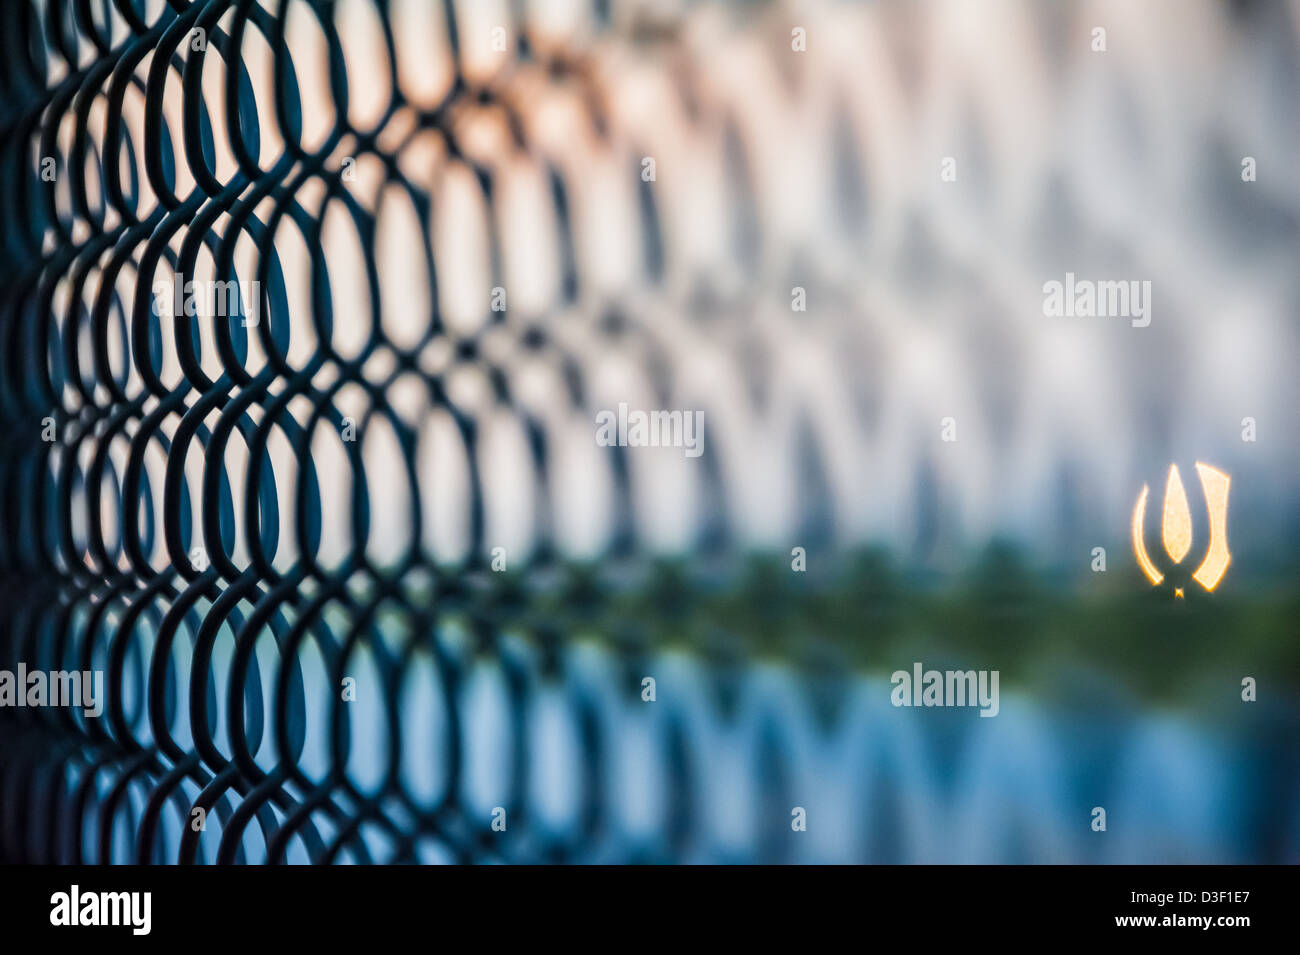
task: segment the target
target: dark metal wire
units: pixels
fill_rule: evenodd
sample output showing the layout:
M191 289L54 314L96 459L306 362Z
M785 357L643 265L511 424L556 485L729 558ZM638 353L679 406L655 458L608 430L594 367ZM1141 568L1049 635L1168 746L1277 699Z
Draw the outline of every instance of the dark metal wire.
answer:
M42 709L16 715L24 728L5 760L4 856L17 860L205 861L195 809L220 821L217 862L246 861L245 832L256 826L262 858L281 862L295 846L313 861L375 861L361 830L372 827L388 841L392 861L414 861L417 840L433 836L452 858L468 860L503 847L459 802L458 662L439 640L440 620L463 618L479 653L496 654L511 595L484 577L483 505L479 477L471 474L469 558L449 575L417 547L380 567L357 545L339 567L317 560L324 516L309 442L317 428L347 424L334 399L348 385L362 388L371 403L347 452L356 482L347 521L355 543L369 537L370 509L360 449L373 419L387 420L406 459L395 463L415 488L415 435L390 406L385 391L435 339L445 338L427 224L423 232L432 300L421 340L404 348L386 337L375 306L369 340L356 356L341 356L330 343L336 316L329 299L320 215L309 214L296 197L314 179L353 218L374 278L373 216L348 194L331 154L349 137L352 157L375 156L427 223L430 197L400 171L395 150L346 120L349 85L329 2L306 5L326 37L337 122L318 149L303 148L300 90L284 38L287 3L274 15L252 0L173 1L150 21L141 0L112 0L128 34L109 36L110 4L81 1L4 5L3 148L5 266L0 318L5 366L0 389L8 438L3 464L4 659L29 665L107 671L108 707L99 721ZM235 246L246 235L260 250L255 276L266 294L264 321L244 327L251 303L212 327L220 375L206 371L198 318L155 313L149 281L159 263L189 282L201 251L211 256L218 280L236 280ZM446 707L447 750L443 794L432 801L413 798L401 780L398 699L416 654L431 658ZM349 709L337 690L362 646L379 668L387 733L382 784L364 793L349 777ZM287 219L300 232L312 257L312 316L319 344L303 363L289 360L288 297L271 237ZM286 148L273 162L260 161L258 106L238 50L254 30L274 53L275 115ZM309 692L328 700L328 770L311 778L300 769ZM461 156L452 117L458 103L493 97L458 74L442 106L419 113L419 127L439 132L452 156ZM292 500L278 499L268 440L274 430L289 441L299 468ZM477 422L448 399L441 378L423 375L430 401L450 413L476 467ZM584 833L534 845L535 854L563 859L599 822L593 777L584 786ZM508 379L466 337L455 344L460 357L489 367L501 406L513 407ZM517 741L511 752L516 781L505 805L517 829L527 825L520 782L528 751ZM223 181L213 163L213 123L223 123L239 169ZM226 113L216 117L201 85L205 62L222 64ZM309 640L327 664L328 680L309 685L297 656ZM251 461L242 486L225 470L225 451L237 433ZM515 732L521 730L525 672L507 664ZM121 121L128 96L144 99L143 142ZM38 160L54 156L71 208L62 208ZM396 356L391 376L375 382L363 369L379 350ZM274 563L291 512L297 558L287 569ZM402 618L408 638L394 646L381 633L380 614ZM243 500L247 559L235 557L235 500ZM535 465L544 474L548 456L541 429L529 421ZM192 498L184 467L197 457L203 467L201 496ZM559 667L558 634L540 624L549 668ZM246 369L251 329L268 359L255 374ZM181 123L164 114L169 83L182 90ZM179 190L177 144L182 142L194 188ZM158 202L142 212L137 156ZM160 485L144 464L151 449L168 462ZM467 159L490 204L493 173ZM595 720L577 703L591 763ZM457 58L456 7L445 3L452 58ZM53 52L74 68L55 82L48 77ZM164 357L161 322L174 324L175 351ZM234 634L232 656L213 658L221 633ZM384 122L405 105L396 82ZM165 381L164 358L180 363L180 380ZM274 640L275 660L259 656L259 638ZM537 328L522 347L552 348ZM289 408L305 399L312 411L303 422ZM555 178L557 213L565 220L563 185ZM128 363L114 358L113 337L127 346ZM594 591L579 578L572 585L588 603ZM394 60L391 25L383 18L390 65ZM75 304L64 310L54 301L62 288ZM104 534L104 513L116 516L117 531ZM129 448L120 471L110 451ZM161 538L167 564L151 559ZM200 29L207 47L191 46Z
M663 645L688 644L707 664L699 676L725 727L738 723L745 662L755 647L806 663L823 725L849 725L844 655L815 639L794 649L785 641L849 624L879 645L896 633L899 607L882 565L867 561L822 604L765 566L738 577L726 559L731 529L716 507L699 539L703 560L691 571L638 558L630 470L620 449L611 449L617 527L598 567L561 561L543 511L526 575L492 572L480 459L483 417L451 397L448 370L427 370L421 359L436 346L486 374L494 406L523 423L541 500L553 479L555 451L546 425L516 393L510 360L543 354L562 366L567 390L556 399L587 414L590 398L582 365L539 317L494 312L479 333L453 332L440 311L429 192L408 176L385 126L404 110L471 173L489 209L497 202L495 174L460 139L457 114L465 104L499 104L521 149L527 128L502 83L474 83L461 67L457 3L443 4L455 77L441 105L419 109L402 96L388 5L378 1L392 95L374 128L354 128L346 106L362 79L348 75L331 2L294 0L325 37L336 122L316 148L303 145L303 94L284 34L290 2L168 0L161 9L142 0L51 0L0 4L0 188L3 198L0 275L0 666L105 671L106 709L97 720L60 707L0 711L0 858L13 862L662 861L690 858L704 820L694 812L705 772L688 706L665 705L654 723L661 824L652 835L629 836L617 820L618 707L639 701L640 682ZM415 341L399 342L383 328L373 214L345 187L339 153L376 161L417 212L430 295ZM468 454L467 557L450 569L424 548L415 426L396 410L390 387L411 377L451 420ZM762 710L746 739L758 814L771 821L751 851L718 851L708 859L793 859L788 810L800 798L777 708ZM159 268L196 281L210 258L216 280L257 279L265 297L257 324L245 326L252 302L212 324L157 309L149 280ZM378 427L390 428L400 452L390 463L412 500L410 544L392 560L375 560L367 547L380 508L366 484L365 438ZM345 314L332 303L322 219L332 207L351 219L367 266L370 316ZM355 442L340 443L353 483L346 513L326 512L313 439L348 427L340 396L350 388L366 396ZM274 238L281 229L296 230L312 261L309 317L316 344L304 357L291 347L290 297ZM581 293L566 176L547 169L563 279L558 311ZM580 64L534 49L517 7L515 58L571 76L600 131L603 98ZM897 794L887 791L864 822L875 859L900 859ZM253 33L272 51L274 102L259 103L238 52ZM663 251L653 191L639 192L646 283L661 279ZM1001 570L996 579L1013 611L986 615L1013 637L1029 632L1030 598ZM570 755L562 759L535 745L539 717L557 692ZM485 678L496 682L501 717L486 740L472 715ZM735 218L751 231L743 145L728 138L737 172ZM667 391L672 365L654 340L640 342L656 390ZM334 347L335 327L368 319L369 335L356 355ZM563 776L567 813L543 809L535 779ZM578 638L598 632L607 651L599 679L586 669ZM345 526L351 545L341 562L321 557L326 530ZM478 764L501 757L495 794L474 796ZM374 672L364 703L345 701L339 686L368 668ZM261 157L268 109L285 144L280 156ZM213 127L222 127L237 169L219 175ZM225 89L221 116L202 81L215 60ZM629 334L611 302L600 331L614 342ZM501 236L489 226L493 285L501 284ZM815 510L800 540L812 548L827 532ZM251 274L235 268L241 239L257 248ZM721 476L704 461L706 497L721 500ZM247 448L246 473L231 473L227 450ZM123 115L138 107L145 117L139 141ZM505 360L486 344L503 331L511 348ZM510 823L494 832L487 811L499 805ZM1274 851L1271 833L1255 833L1261 853ZM289 475L270 448L290 449ZM755 269L743 235L737 261ZM426 709L417 720L403 707L414 698ZM593 3L597 23L609 18L608 3ZM249 361L254 338L265 362Z

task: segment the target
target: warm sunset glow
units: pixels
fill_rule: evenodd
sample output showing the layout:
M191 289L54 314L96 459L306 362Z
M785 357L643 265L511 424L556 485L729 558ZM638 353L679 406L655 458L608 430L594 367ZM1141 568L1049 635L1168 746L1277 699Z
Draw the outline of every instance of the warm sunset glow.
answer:
M1192 539L1192 521L1184 487L1177 466L1171 465L1165 492L1162 525L1162 541L1166 551L1174 563L1180 563L1191 549Z
M1192 576L1206 591L1212 591L1222 579L1231 560L1227 545L1226 520L1230 478L1226 473L1198 461L1196 467L1205 497L1209 518L1210 538L1205 557ZM1191 549L1193 536L1190 509L1177 465L1171 465L1166 487L1162 518L1162 544L1174 563L1181 563ZM1132 517L1132 533L1135 555L1144 574L1156 586L1165 578L1150 559L1143 540L1145 511L1149 490L1144 484ZM1183 588L1175 589L1175 597L1184 597Z
M1200 476L1209 514L1210 540L1205 559L1192 577L1208 591L1212 591L1223 577L1231 560L1227 545L1226 518L1230 479L1228 474L1197 461L1196 468Z
M1163 581L1163 576L1151 561L1146 551L1143 539L1143 529L1145 510L1149 490L1148 486L1144 485L1141 492L1133 515L1132 526L1132 534L1136 556L1139 564L1144 573L1153 584L1158 585Z

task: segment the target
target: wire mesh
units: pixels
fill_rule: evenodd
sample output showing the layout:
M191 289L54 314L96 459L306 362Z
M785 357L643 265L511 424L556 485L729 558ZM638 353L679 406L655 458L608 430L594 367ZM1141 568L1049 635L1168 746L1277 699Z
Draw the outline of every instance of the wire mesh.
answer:
M1283 104L1296 69L1294 5L1234 12L1193 4L1167 36L1168 8L897 5L52 0L4 5L2 338L3 660L10 669L103 671L108 689L101 717L48 708L2 710L0 854L13 861L793 861L1281 859L1300 851L1295 818L1213 821L1275 767L1278 799L1295 799L1296 757L1272 749L1234 782L1218 773L1231 748L1147 713L1122 689L1088 738L1073 736L1068 708L1022 689L992 733L947 713L919 727L892 708L876 667L915 656L938 627L934 653L1004 660L1007 635L1180 632L1207 648L1241 605L1192 625L1156 605L1122 602L1126 625L1084 609L1062 619L1033 574L987 543L1005 533L1058 575L1087 529L1115 525L1134 483L1184 446L1241 454L1211 426L1223 395L1212 372L1227 349L1253 370L1244 404L1279 423L1294 404L1294 272L1300 199L1274 177L1227 215L1221 186L1195 187L1236 167L1229 140L1283 165L1300 140ZM1032 337L1043 278L1079 261L1153 273L1184 320L1130 352L1103 336ZM1265 580L1295 570L1295 447L1283 442L1256 451L1258 504L1234 525L1253 530ZM710 451L699 459L593 443L593 415L619 405L703 409ZM1258 57L1282 75L1241 112L1187 87L1200 56L1240 84ZM1065 821L1107 795L1152 833L1144 843L1100 847ZM973 624L955 618L928 586L981 556ZM1103 15L1121 43L1106 74L1065 39ZM978 438L944 456L919 436L955 408ZM976 184L954 208L934 171L949 149ZM1067 747L1104 778L1089 789L1057 770ZM1213 335L1203 318L1233 295L1238 337ZM795 584L784 572L793 545L824 556ZM1293 707L1259 717L1264 740L1295 728ZM789 829L793 805L827 822L798 842ZM1295 595L1266 606L1261 632L1282 627ZM1121 106L1144 136L1107 132ZM793 28L806 30L816 55L793 57ZM1205 780L1188 800L1174 781ZM1128 665L1117 635L1108 664ZM795 287L817 305L792 311Z

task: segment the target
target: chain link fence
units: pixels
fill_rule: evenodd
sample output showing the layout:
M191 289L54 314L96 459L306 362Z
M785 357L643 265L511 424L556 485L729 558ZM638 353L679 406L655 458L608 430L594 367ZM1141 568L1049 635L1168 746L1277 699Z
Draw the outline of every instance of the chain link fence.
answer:
M231 0L21 0L2 7L0 350L0 660L8 670L102 672L104 708L0 707L0 858L31 862L1294 861L1300 852L1294 624L1300 507L1295 432L1300 193L1295 190L1300 11L1296 3L676 3ZM1135 490L1193 454L1234 473L1232 585L1188 614L1146 596L1124 563ZM1000 718L891 707L888 674L917 660L1003 672ZM1067 274L1151 282L1150 319L1045 317L1043 284ZM703 451L600 445L594 421L620 407L699 414ZM1253 674L1270 691L1243 717L1239 681ZM1087 827L1095 806L1109 808L1109 839ZM1088 569L1095 546L1110 552L1107 575Z

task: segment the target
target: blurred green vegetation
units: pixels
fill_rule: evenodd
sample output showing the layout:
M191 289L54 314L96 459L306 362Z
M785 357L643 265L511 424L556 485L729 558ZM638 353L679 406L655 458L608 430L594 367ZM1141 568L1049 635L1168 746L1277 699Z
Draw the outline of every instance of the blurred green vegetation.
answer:
M1029 568L1014 548L997 543L961 575L945 577L904 572L880 549L835 555L829 571L792 573L788 556L751 557L740 566L703 559L555 567L551 571L480 575L473 586L462 581L432 597L435 616L449 611L490 625L488 632L517 634L554 648L572 640L591 639L617 647L633 669L648 654L674 648L710 657L717 663L772 660L833 676L855 670L891 672L920 660L928 666L1000 670L1002 686L1052 693L1059 674L1092 674L1147 701L1196 705L1206 680L1231 688L1250 675L1273 692L1300 699L1300 580L1288 587L1249 591L1223 586L1213 595L1189 587L1185 600L1119 572L1095 576L1100 583L1057 580Z

